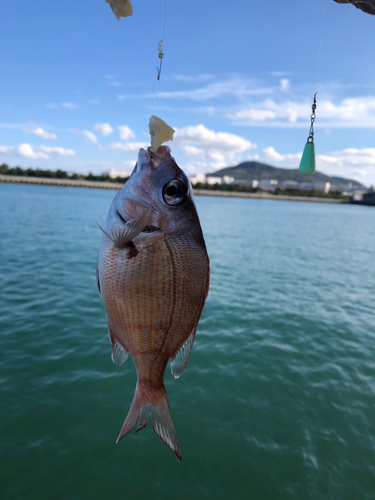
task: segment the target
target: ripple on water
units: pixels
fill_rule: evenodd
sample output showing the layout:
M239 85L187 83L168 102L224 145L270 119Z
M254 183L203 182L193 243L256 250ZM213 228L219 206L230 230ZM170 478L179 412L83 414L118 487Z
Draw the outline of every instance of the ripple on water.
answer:
M171 409L185 458L180 468L171 453L151 431L150 426L136 436L130 434L115 448L114 442L131 403L137 379L132 361L120 367L112 365L105 316L95 284L95 261L100 234L94 222L103 223L114 193L93 190L30 186L0 185L2 225L1 293L0 376L2 434L0 442L4 462L1 498L49 499L54 498L103 498L108 494L131 499L190 495L199 498L252 498L272 500L291 498L332 499L373 499L375 464L374 398L375 382L374 305L375 260L371 258L375 244L375 212L367 207L198 197L197 203L211 261L211 287L189 362L181 380L173 381L167 368L166 383Z

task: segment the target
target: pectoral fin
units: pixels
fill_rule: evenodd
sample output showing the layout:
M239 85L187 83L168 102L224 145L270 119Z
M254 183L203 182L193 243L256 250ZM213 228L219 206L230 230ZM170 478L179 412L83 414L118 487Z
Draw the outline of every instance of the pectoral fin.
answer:
M128 251L130 242L137 236L142 232L149 223L153 201L152 199L148 207L140 217L132 219L128 222L124 223L119 222L115 222L112 227L110 234L102 228L98 223L96 223L106 236L113 242L114 248L118 250L122 253L121 251L125 251L125 254Z

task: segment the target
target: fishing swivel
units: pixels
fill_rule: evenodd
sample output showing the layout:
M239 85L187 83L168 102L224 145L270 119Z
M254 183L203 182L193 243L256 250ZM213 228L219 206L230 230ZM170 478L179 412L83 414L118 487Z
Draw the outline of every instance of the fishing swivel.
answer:
M316 104L316 97L317 93L315 93L312 106L312 113L310 117L311 121L308 139L304 149L299 168L300 173L305 176L312 176L315 172L315 155L314 134L314 130L313 126L316 118L316 114L315 113L317 105Z
M316 112L316 97L317 93L315 93L314 96L312 107L312 113L310 117L311 121L310 129L309 134L309 138L308 136L307 142L313 142L314 138L314 134L313 125L315 121L316 117L315 110Z
M158 82L160 80L162 65L162 61L164 57L163 48L163 40L160 40L159 44L158 45L158 52L159 52L158 56L160 60L160 64L159 67L155 68L157 69L157 78Z

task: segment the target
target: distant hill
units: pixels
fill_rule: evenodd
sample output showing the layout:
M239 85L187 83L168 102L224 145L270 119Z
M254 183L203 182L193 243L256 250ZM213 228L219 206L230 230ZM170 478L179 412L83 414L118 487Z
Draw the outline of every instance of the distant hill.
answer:
M280 183L286 181L309 182L329 182L336 185L345 186L350 182L352 183L354 189L366 189L364 185L355 180L334 176L329 176L317 171L313 176L309 177L302 176L297 169L282 168L276 167L255 161L248 161L232 167L227 167L218 171L208 174L208 176L216 176L221 177L227 175L232 177L236 180L252 180L275 179Z

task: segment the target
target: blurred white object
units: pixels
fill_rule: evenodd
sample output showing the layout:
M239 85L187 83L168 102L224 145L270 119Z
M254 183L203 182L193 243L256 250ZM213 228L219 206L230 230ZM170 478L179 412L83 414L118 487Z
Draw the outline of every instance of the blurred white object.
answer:
M158 148L165 142L171 140L173 141L173 137L175 130L168 125L163 120L156 116L152 115L149 121L149 130L151 137L151 152L157 152Z
M120 20L121 17L127 17L132 15L133 13L133 9L132 5L131 0L106 0L106 3L110 3L109 4L117 19Z

